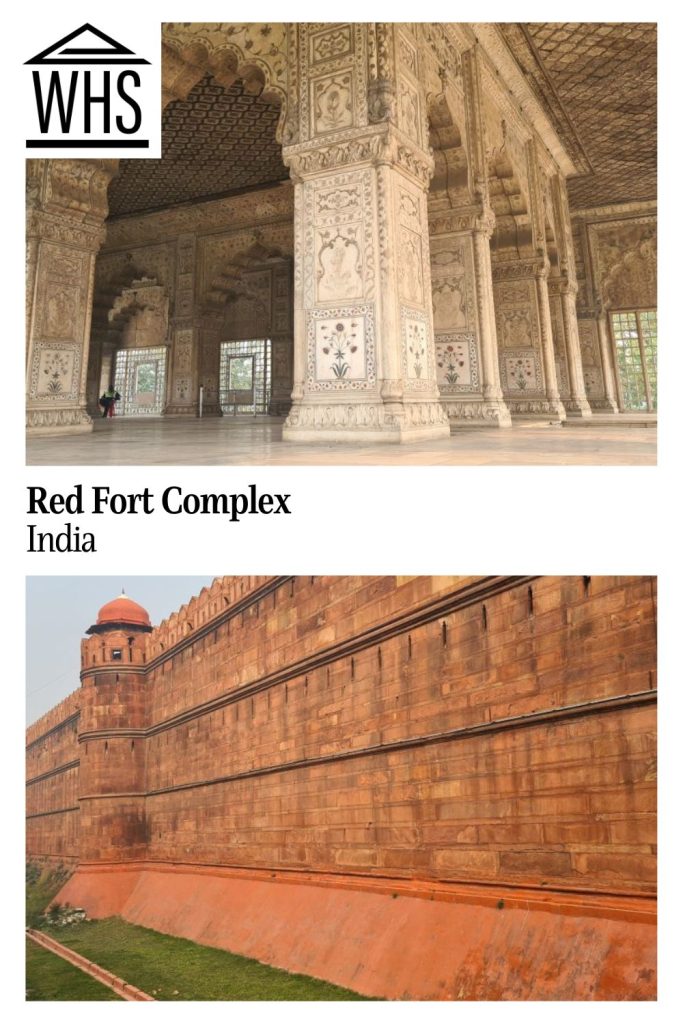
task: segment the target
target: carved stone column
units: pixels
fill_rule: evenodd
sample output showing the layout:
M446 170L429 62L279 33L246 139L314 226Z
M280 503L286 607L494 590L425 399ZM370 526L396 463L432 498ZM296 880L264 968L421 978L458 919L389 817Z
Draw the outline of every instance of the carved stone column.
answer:
M171 345L169 357L166 415L181 416L195 416L198 410L199 335L198 322L195 313L195 285L196 239L194 234L182 234L177 238L176 253L176 279L175 296L171 326Z
M497 349L489 241L493 226L493 213L482 216L455 209L434 213L430 218L430 241L437 377L442 402L452 424L509 427L511 417L502 395Z
M443 181L434 181L430 214L430 247L432 267L432 287L438 383L442 401L452 424L462 421L470 425L510 427L511 418L502 393L498 361L491 267L490 237L496 220L489 203L485 150L483 143L482 92L478 50L476 46L463 53L461 69L464 100L464 122L468 171L464 203L462 192L451 192L447 174ZM452 124L445 92L440 98L445 114L444 125ZM448 163L447 147L443 145L442 158Z
M395 25L360 25L326 27L298 26L298 99L289 115L298 121L285 127L285 139L299 139L284 147L283 154L295 182L295 348L293 404L282 434L285 440L362 442L407 441L448 436L449 428L436 383L428 243L427 189L433 166L426 142L425 102L419 77L417 46L406 37L407 57L400 65L395 58Z
M504 400L501 387L496 333L491 262L490 240L493 229L493 213L489 211L475 222L472 234L474 251L475 283L477 302L477 312L482 361L482 377L484 416L485 420L496 422L500 426L510 426L511 422L510 412Z
M558 174L551 179L550 193L557 235L557 243L561 277L558 287L561 303L561 309L567 364L567 372L570 396L563 401L568 414L574 416L592 416L592 411L586 395L577 317L576 298L578 292L574 248L565 179Z
M548 287L548 266L547 262L536 264L535 273L536 292L539 316L541 351L545 384L545 401L540 411L556 415L558 419L563 420L567 417L559 393L556 368Z
M292 296L293 284L291 263L289 261L282 266L276 268L273 274L273 287L271 325L271 395L268 413L277 416L287 415L291 409L293 382L293 345Z
M606 411L620 412L620 405L618 399L618 387L612 354L612 348L607 319L607 312L603 309L597 316L598 335L604 387Z
M567 371L569 387L569 398L565 399L563 403L568 414L582 417L591 416L592 412L586 395L580 347L576 306L577 287L564 279L559 285L559 291L567 359Z
M222 416L222 410L220 402L220 347L223 318L219 313L209 313L202 316L199 329L199 386L203 388L202 417Z
M30 434L60 434L92 430L92 421L86 409L86 388L94 280L95 258L104 238L104 222L107 212L107 187L118 166L117 160L27 160L27 429Z

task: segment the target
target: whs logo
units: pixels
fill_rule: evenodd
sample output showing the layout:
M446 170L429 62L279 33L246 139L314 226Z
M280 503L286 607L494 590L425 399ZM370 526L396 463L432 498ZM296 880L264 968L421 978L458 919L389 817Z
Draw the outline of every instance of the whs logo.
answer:
M87 22L24 63L31 75L30 101L28 112L31 127L25 144L28 156L92 156L98 152L109 157L132 155L131 150L139 151L139 156L160 157L160 115L158 71L151 62Z

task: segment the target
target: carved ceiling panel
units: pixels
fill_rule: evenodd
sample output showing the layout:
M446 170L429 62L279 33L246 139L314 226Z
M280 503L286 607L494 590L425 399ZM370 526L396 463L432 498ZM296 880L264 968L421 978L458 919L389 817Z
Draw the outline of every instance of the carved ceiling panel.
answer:
M657 54L656 25L651 23L530 23L501 26L506 39L537 97L541 101L581 172L568 181L570 203L573 210L608 204L656 198L656 72Z
M159 160L122 160L119 174L109 189L110 216L115 217L209 198L286 179L289 175L282 161L281 148L275 137L280 108L246 92L242 81L237 81L229 88L222 88L208 74L190 91L187 100L170 103L163 115L163 158Z

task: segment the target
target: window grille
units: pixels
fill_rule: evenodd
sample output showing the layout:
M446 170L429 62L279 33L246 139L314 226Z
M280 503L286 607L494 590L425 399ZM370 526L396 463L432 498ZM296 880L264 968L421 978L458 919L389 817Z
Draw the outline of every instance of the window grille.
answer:
M271 395L271 343L269 339L253 339L249 340L231 341L221 343L220 364L220 403L224 415L252 414L267 414Z
M166 374L166 346L138 349L122 349L116 353L115 376L114 387L122 397L115 407L115 415L132 416L158 416L163 413L165 404Z
M615 349L621 407L626 411L657 411L657 313L653 310L642 311L620 311L611 313L611 326Z

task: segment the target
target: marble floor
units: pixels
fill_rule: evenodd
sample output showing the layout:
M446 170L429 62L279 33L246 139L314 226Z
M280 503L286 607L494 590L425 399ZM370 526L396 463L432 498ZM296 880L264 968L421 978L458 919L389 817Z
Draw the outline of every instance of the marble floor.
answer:
M324 445L298 444L281 441L283 419L268 417L238 420L229 417L205 419L133 419L95 420L93 433L52 437L34 437L27 440L27 465L655 465L657 429L652 429L653 418L596 416L590 424L576 420L565 426L524 422L516 423L511 429L461 428L448 439L404 445Z

